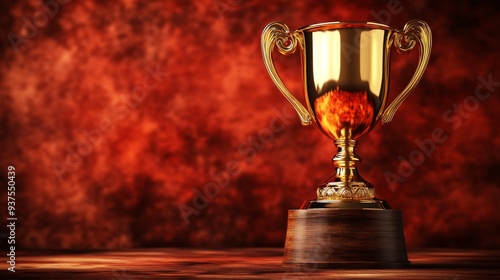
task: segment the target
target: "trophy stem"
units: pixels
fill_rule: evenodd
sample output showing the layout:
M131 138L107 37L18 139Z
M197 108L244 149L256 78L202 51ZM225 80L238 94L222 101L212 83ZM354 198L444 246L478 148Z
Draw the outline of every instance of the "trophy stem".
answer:
M347 183L355 181L359 176L356 167L359 161L360 161L358 157L354 152L354 148L356 144L356 140L344 139L339 139L334 142L338 148L338 152L332 160L332 161L336 167L336 177L342 182Z
M338 148L338 151L332 161L336 167L336 173L324 183L319 186L317 190L317 200L371 200L375 197L373 186L362 178L358 173L356 167L360 160L353 150L357 141L347 138L343 138L334 141Z

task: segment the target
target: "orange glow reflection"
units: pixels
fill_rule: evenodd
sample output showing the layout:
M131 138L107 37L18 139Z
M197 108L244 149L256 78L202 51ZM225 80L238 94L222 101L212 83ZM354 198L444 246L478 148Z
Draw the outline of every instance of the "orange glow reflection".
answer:
M367 92L350 92L337 89L329 92L316 99L314 103L314 109L318 125L326 135L333 139L338 139L342 137L342 129L346 127L351 135L351 139L356 139L368 132L374 119L374 108L368 97Z

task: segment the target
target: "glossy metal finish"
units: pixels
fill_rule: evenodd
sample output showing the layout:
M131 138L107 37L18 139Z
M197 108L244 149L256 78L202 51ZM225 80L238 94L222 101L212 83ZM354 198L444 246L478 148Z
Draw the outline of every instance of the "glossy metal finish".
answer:
M334 141L339 150L333 160L336 167L336 174L318 187L317 198L321 200L371 200L375 196L373 187L358 175L356 165L359 160L354 151L355 142L370 131L381 117L384 123L390 122L396 111L421 78L429 59L431 46L431 32L425 21L413 20L406 24L402 32L385 25L373 23L358 23L334 22L311 25L291 32L284 23L274 22L266 26L262 34L262 51L265 65L274 83L299 114L302 124L307 125L314 121L322 132ZM421 48L420 61L413 78L403 92L385 109L388 91L391 48L393 44L400 53L408 53L418 42ZM294 53L298 45L301 50L303 79L307 108L296 99L282 82L273 64L272 52L276 45L282 54Z
M333 140L344 139L356 140L372 129L386 100L388 85L388 69L393 30L367 24L352 27L339 24L334 24L297 31L302 34L301 39L303 70L307 104L308 108L322 132Z

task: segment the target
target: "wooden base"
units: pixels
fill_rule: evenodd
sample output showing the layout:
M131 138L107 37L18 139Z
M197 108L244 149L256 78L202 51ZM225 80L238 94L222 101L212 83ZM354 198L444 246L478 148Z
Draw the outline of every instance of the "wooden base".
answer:
M404 268L410 265L407 255L402 222L401 212L396 210L338 209L325 208L321 209L288 210L288 225L285 246L283 264L291 266L300 266L320 268Z

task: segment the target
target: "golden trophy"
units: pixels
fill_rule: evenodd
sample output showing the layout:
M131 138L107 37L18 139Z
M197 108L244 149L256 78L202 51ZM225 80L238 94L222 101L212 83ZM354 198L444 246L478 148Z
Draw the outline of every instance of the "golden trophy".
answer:
M297 266L371 268L376 267L405 267L409 265L408 261L400 211L392 210L387 202L375 198L374 187L359 175L356 168L359 159L354 150L356 142L373 128L379 119L384 123L389 123L400 106L421 79L428 62L432 44L430 27L422 20L412 20L406 24L403 30L397 30L382 24L367 22L329 22L310 25L291 32L285 24L278 22L270 23L264 28L261 39L262 54L268 72L274 83L297 112L303 125L309 125L314 122L324 134L333 140L338 149L333 161L336 168L335 174L317 187L316 199L303 202L301 209L289 210L283 264ZM394 100L390 105L386 106L389 83L390 56L393 45L399 53L405 54L412 50L418 41L420 49L420 59L415 73L408 85ZM307 109L292 95L280 78L273 64L272 54L276 45L281 54L292 54L299 45L301 52L303 84Z

